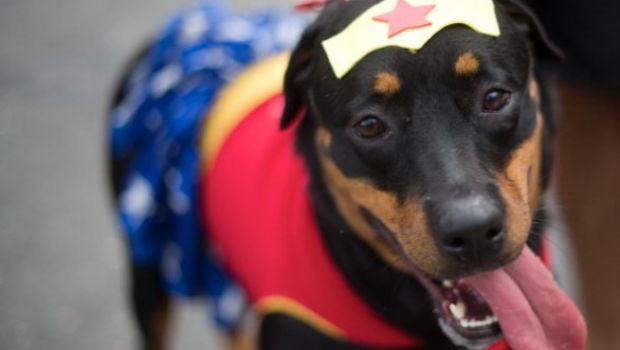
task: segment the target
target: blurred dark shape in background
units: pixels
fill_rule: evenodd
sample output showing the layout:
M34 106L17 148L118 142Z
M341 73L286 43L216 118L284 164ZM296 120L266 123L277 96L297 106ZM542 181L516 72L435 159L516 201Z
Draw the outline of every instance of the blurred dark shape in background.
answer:
M532 0L533 4L553 40L565 51L567 59L560 68L560 75L557 83L559 128L556 169L557 187L561 205L572 235L579 262L584 300L589 323L591 350L620 349L620 299L618 295L620 289L620 189L620 2L613 0Z

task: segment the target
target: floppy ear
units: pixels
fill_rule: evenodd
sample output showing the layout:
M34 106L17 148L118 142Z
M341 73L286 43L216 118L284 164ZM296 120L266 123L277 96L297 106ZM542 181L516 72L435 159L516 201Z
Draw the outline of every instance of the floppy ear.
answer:
M284 79L284 85L285 105L280 124L281 129L285 129L293 123L300 110L304 107L305 91L308 85L312 70L312 64L313 52L315 48L319 30L319 26L318 21L309 26L303 34L299 42L292 53Z
M562 60L566 57L563 52L550 38L541 22L532 9L525 4L520 0L505 0L500 2L504 4L508 14L513 20L519 30L527 33L532 40L533 44L534 53L537 59L546 60Z

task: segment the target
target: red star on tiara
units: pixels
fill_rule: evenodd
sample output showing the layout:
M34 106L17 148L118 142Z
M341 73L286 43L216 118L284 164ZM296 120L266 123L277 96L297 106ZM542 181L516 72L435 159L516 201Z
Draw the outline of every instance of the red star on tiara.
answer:
M407 30L420 28L432 25L432 23L426 18L431 11L436 7L436 5L414 6L410 5L406 0L399 0L394 10L379 16L373 17L373 20L381 22L385 22L389 24L389 31L388 38L391 38Z

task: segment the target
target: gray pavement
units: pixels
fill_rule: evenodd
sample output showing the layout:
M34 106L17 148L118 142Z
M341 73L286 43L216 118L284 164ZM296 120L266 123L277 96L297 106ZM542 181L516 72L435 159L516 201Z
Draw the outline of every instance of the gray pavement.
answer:
M0 0L0 350L46 349L50 350L97 349L135 349L135 336L131 325L125 298L124 256L122 243L116 231L106 192L104 173L104 117L106 102L114 81L128 56L161 22L170 11L189 1L147 0ZM215 338L210 332L203 307L195 305L184 305L179 313L175 349L217 349ZM232 2L239 7L260 6L272 3L289 4L293 1L276 0L256 2L236 0Z

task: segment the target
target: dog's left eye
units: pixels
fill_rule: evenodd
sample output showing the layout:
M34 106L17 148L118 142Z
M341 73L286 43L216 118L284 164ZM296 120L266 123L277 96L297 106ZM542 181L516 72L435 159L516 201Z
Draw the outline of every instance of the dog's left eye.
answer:
M496 89L487 92L484 98L483 105L483 112L497 112L503 109L510 101L511 97L511 93L507 91Z
M386 124L378 118L373 116L365 118L356 124L353 127L357 135L364 138L376 138L385 134L388 130Z

